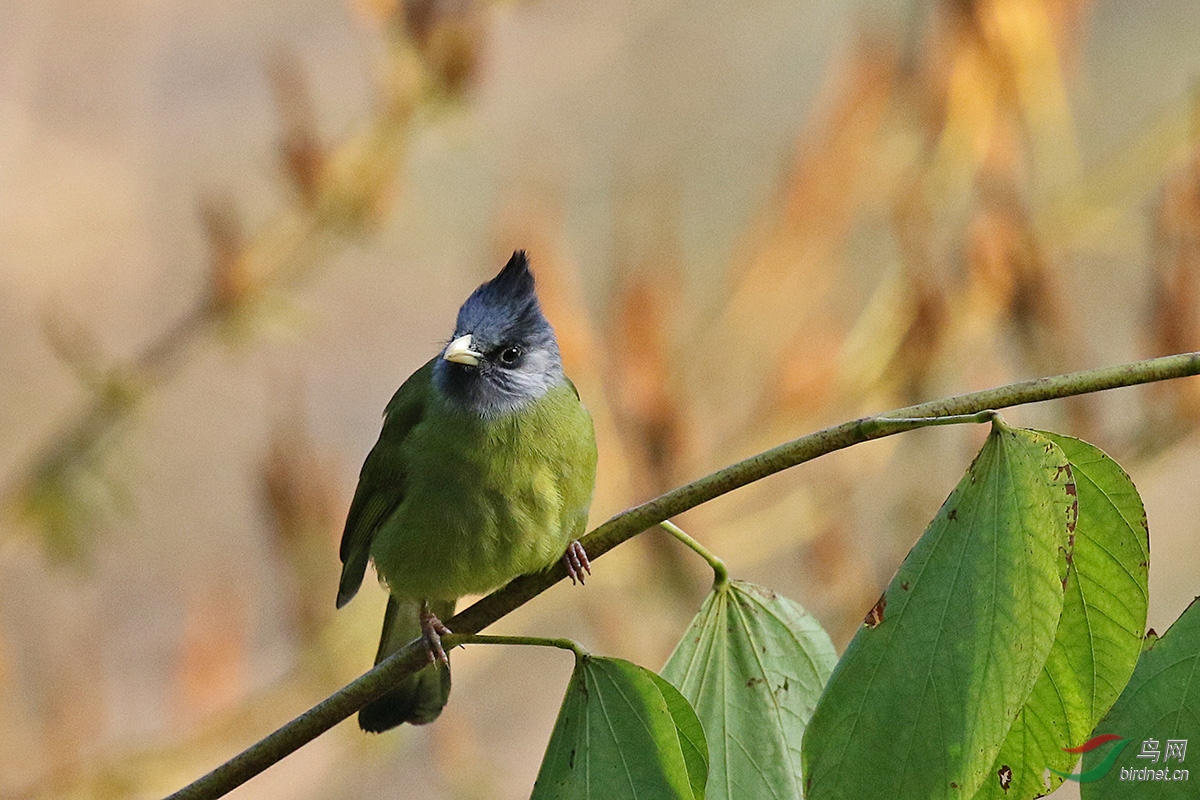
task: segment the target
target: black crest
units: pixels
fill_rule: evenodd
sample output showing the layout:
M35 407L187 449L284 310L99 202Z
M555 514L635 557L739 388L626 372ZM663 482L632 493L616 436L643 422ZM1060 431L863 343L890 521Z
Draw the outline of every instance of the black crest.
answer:
M482 338L490 339L500 332L496 328L509 327L520 329L540 327L545 324L535 290L534 278L529 268L528 259L524 250L516 250L505 266L494 278L478 287L463 304L459 312L456 328L457 333L473 333Z
M529 267L526 250L516 250L504 267L493 279L482 285L476 290L475 295L486 295L491 302L504 305L517 304L524 299L532 298L536 301L534 279Z

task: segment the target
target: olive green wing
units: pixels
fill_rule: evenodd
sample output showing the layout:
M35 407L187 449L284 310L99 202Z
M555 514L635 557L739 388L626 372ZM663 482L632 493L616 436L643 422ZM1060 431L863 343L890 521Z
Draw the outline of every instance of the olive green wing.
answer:
M349 511L340 546L340 558L343 565L337 599L337 607L341 608L356 594L361 585L370 556L371 545L378 527L403 500L406 476L402 446L409 433L423 418L432 386L432 366L435 361L431 360L406 380L397 391L385 409L383 427L378 441L365 460Z

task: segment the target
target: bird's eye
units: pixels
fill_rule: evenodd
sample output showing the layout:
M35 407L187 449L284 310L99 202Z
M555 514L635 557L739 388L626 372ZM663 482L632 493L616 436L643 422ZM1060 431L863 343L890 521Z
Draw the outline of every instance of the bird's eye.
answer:
M517 362L521 354L520 348L516 346L511 346L504 349L500 354L499 359L501 363L507 366L511 366Z

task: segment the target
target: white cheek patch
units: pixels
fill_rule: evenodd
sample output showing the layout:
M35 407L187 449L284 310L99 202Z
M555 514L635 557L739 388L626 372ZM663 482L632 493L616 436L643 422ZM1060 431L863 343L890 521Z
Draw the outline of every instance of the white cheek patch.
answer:
M536 351L527 354L525 360L518 369L493 369L486 379L492 384L492 389L496 394L496 402L487 411L491 413L500 413L513 410L538 399L560 383L564 379L560 360L551 351Z

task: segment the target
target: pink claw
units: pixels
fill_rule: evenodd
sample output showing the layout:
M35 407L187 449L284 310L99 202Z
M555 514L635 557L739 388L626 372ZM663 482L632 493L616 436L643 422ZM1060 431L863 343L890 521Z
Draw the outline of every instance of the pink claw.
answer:
M582 586L585 582L585 573L590 576L591 572L590 562L582 544L577 540L571 542L564 554L562 559L566 567L567 574L571 578L573 586L577 581Z
M439 663L445 667L449 667L449 661L441 642L441 636L448 635L452 633L430 609L428 603L424 601L420 613L420 622L428 653L430 663Z

